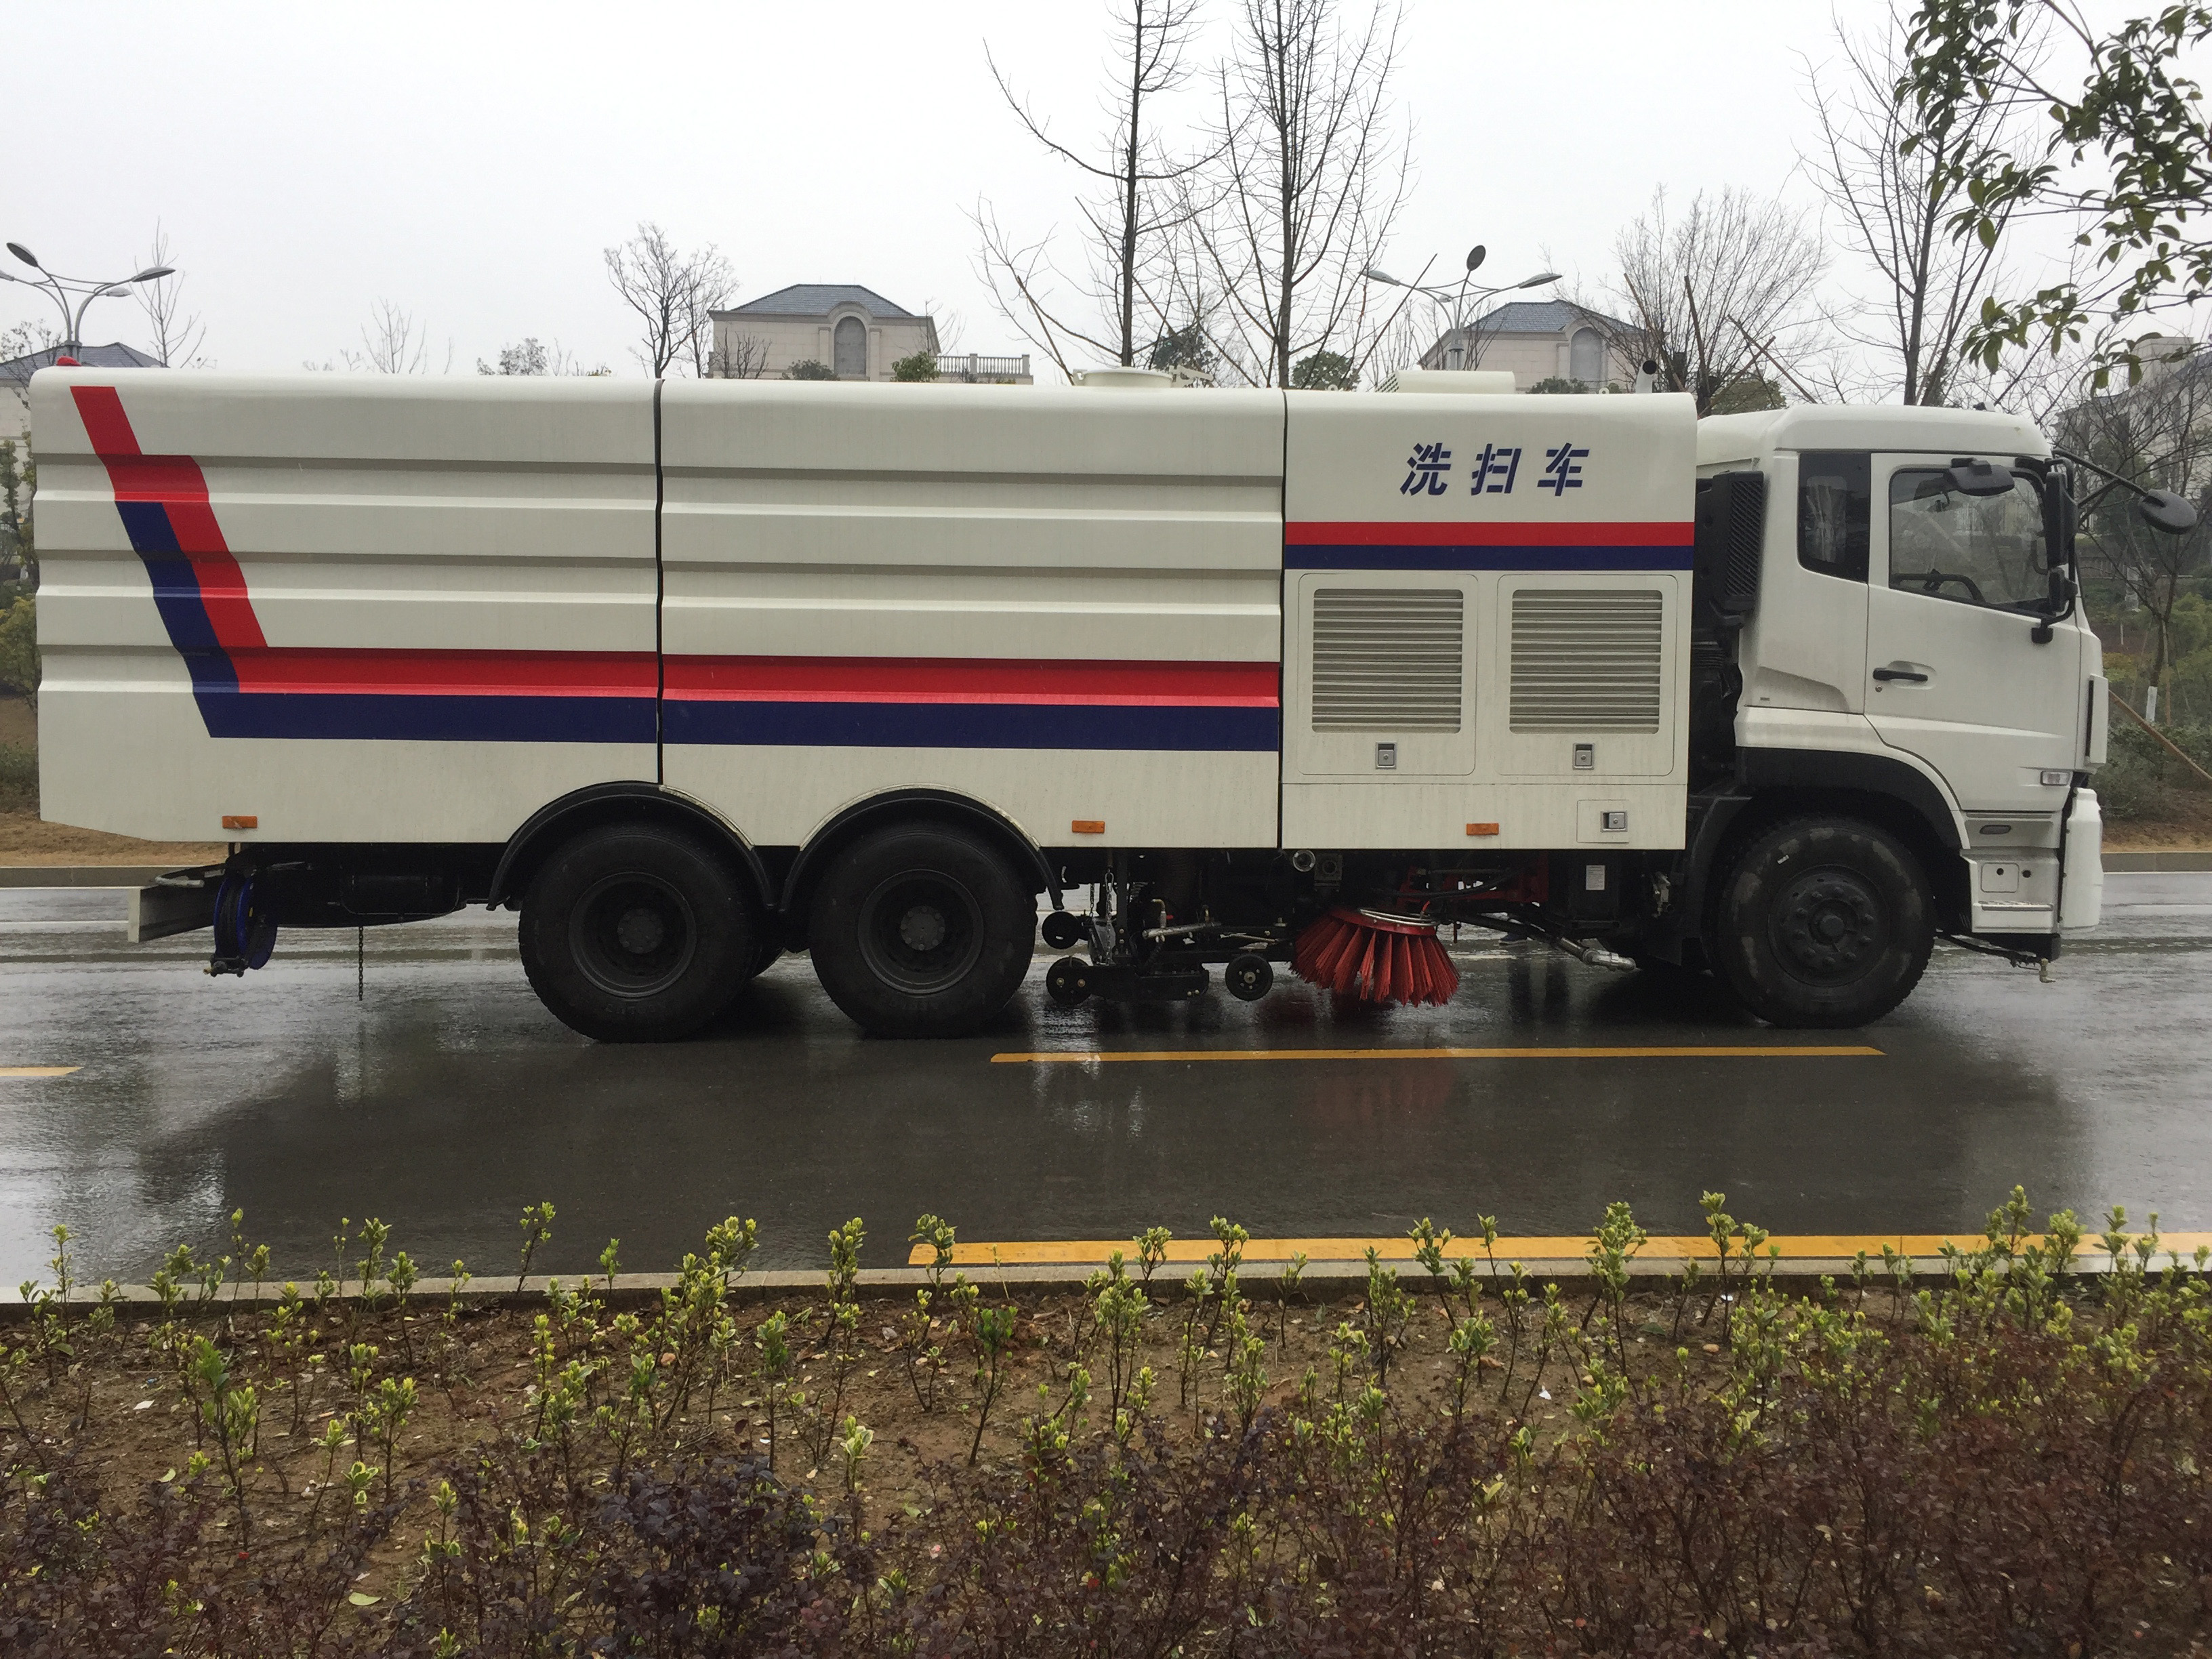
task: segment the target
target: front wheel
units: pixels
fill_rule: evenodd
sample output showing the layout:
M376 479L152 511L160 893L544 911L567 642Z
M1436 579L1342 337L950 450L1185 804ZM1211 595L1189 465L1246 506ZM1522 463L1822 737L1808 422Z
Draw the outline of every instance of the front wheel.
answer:
M550 1010L573 1030L603 1042L665 1041L690 1035L727 1008L756 966L764 931L750 895L728 862L696 838L659 824L610 825L586 831L553 854L535 874L525 896L518 933L523 964L532 988Z
M1736 998L1757 1017L1782 1027L1850 1027L1868 1024L1888 1012L1911 992L1923 972L1934 940L1932 896L1921 863L1898 840L1876 826L1846 818L1803 817L1780 823L1754 839L1737 858L1720 896L1712 955L1721 976Z
M969 1034L999 1014L1012 999L1028 970L1036 933L1034 896L1016 878L997 850L977 836L953 826L921 823L887 828L866 836L840 854L816 891L808 930L809 945L818 978L833 1001L866 1030L886 1036L949 1036Z

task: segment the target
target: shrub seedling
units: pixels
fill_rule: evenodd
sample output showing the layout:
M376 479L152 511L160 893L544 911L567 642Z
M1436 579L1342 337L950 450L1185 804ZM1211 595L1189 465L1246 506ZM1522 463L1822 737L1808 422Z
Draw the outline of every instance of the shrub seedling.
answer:
M517 1295L524 1289L532 1261L539 1247L550 1239L556 1211L550 1201L542 1201L537 1205L526 1208L520 1219L523 1237L516 1286Z

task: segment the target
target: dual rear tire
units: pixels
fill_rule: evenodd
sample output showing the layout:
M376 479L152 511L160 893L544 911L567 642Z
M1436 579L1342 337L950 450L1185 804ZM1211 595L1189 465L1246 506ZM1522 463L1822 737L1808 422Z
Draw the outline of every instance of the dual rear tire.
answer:
M702 837L670 825L613 824L586 831L559 848L538 870L525 895L518 939L526 976L545 1006L574 1030L603 1042L671 1041L691 1035L725 1012L751 978L772 963L781 948L743 873ZM1036 933L1035 899L989 841L956 826L915 823L874 830L840 853L817 885L809 921L810 947L818 979L836 1006L866 1030L884 1036L963 1036L982 1027L1006 1008L1027 975Z
M971 1034L996 1017L1014 996L1030 968L1036 932L1035 896L1013 873L997 848L981 836L951 824L894 825L869 834L840 854L816 890L808 927L810 949L819 981L838 1007L867 1031L886 1036L954 1036Z
M518 937L525 972L544 1006L572 1030L603 1042L669 1041L690 1035L726 1011L748 981L773 957L757 902L740 874L702 838L665 825L635 823L589 830L559 848L538 870L525 895Z

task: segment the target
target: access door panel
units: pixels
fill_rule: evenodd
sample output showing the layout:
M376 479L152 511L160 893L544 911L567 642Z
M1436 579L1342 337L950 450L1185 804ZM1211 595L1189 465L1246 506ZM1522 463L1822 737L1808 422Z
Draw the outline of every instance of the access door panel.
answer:
M1396 778L1466 776L1475 766L1474 708L1479 578L1435 572L1369 571L1302 573L1296 580L1285 764L1291 775L1386 782Z

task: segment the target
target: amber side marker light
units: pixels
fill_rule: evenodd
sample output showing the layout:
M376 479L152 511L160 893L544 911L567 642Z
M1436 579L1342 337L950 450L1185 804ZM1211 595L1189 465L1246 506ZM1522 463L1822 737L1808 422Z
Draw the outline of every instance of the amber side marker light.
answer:
M258 815L226 815L222 816L221 827L226 830L253 830L258 828Z
M1501 832L1498 823L1470 823L1466 825L1466 834L1469 836L1486 837L1497 836Z
M1078 819L1072 821L1071 829L1073 833L1079 835L1103 835L1107 827L1103 820L1093 820Z

